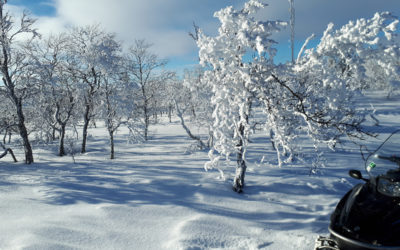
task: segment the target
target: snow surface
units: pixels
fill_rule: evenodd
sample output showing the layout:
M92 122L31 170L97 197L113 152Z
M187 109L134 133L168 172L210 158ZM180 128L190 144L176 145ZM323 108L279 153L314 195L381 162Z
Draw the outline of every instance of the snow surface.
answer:
M225 168L226 180L219 178L218 171L205 172L203 167L208 158L206 152L185 153L192 142L176 120L171 124L166 121L152 127L152 139L147 143L135 145L126 143L126 131L122 129L117 133L116 160L108 160L108 142L105 127L91 128L88 144L88 153L75 155L76 164L70 156L61 158L56 156L56 145L34 147L36 163L32 165L14 164L9 156L0 160L0 249L207 249L312 249L316 236L328 234L329 217L340 197L357 182L346 175L350 168L363 169L363 164L357 147L350 143L337 147L337 152L327 152L327 166L313 175L309 175L310 167L298 162L279 168L262 162L254 153L263 152L266 160L276 156L267 139L260 134L253 138L248 152L249 167L246 177L246 186L242 194L234 193L231 189L234 168ZM379 138L400 126L399 98L385 99L377 93L361 101L365 107L372 103L376 110L375 115L380 121L380 126L369 125L368 130L384 133ZM22 152L14 146L19 160L23 159ZM379 140L371 140L371 144L377 144Z

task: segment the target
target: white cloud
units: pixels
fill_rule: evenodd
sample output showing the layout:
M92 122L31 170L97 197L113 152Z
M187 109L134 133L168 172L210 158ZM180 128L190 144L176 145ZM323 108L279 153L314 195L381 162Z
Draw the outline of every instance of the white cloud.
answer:
M162 57L181 57L192 58L197 52L194 42L188 37L188 32L192 30L192 22L194 21L209 34L215 34L219 23L213 16L214 12L228 5L242 6L245 0L117 0L113 1L107 0L51 0L42 0L47 4L52 4L56 10L54 16L44 16L38 17L37 26L42 34L56 33L62 30L67 26L86 25L91 25L95 23L101 23L106 30L117 33L118 39L123 40L126 44L130 43L135 39L144 39L153 44L153 50ZM339 27L352 19L363 17L367 18L372 17L375 12L384 10L395 11L400 15L400 0L295 0L296 18L296 39L302 41L312 33L321 34L329 22L334 22ZM285 0L264 0L269 6L258 15L259 18L272 20L276 19L289 20L289 2ZM277 37L280 43L288 43L289 37L289 30L287 29ZM16 8L14 11L20 12L20 8Z
M37 28L40 34L47 36L51 34L56 34L60 32L65 31L67 27L67 25L62 19L54 17L39 17L41 18L37 18L35 25Z
M145 39L152 43L154 52L162 57L183 56L192 56L196 51L195 42L188 36L188 32L192 30L192 24L194 20L200 27L205 27L211 31L216 30L217 21L213 17L213 12L227 5L234 3L243 2L240 0L226 0L222 1L206 0L201 1L195 0L119 0L115 1L103 0L54 0L53 6L56 10L56 15L53 17L47 17L43 16L39 17L36 25L41 33L45 35L63 30L68 26L93 25L91 24L99 23L108 31L116 33L118 38L126 43L131 43L135 39Z

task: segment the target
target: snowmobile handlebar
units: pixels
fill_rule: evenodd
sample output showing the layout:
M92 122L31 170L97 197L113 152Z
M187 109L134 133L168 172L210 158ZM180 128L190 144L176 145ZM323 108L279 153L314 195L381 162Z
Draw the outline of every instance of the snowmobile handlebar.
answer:
M393 155L388 157L388 156L377 155L378 158L381 159L388 160L395 163L400 167L400 157Z

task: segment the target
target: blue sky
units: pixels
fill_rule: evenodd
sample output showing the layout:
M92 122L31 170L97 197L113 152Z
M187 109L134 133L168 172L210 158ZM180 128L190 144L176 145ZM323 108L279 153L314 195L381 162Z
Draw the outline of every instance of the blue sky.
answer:
M37 19L37 26L41 34L57 33L69 26L88 25L95 23L101 23L106 30L116 33L118 38L128 44L135 39L144 39L153 44L152 49L161 57L169 59L169 67L179 69L195 64L197 59L197 47L187 33L192 30L193 21L204 30L206 34L214 35L218 27L218 20L213 17L214 12L224 7L232 5L238 8L244 4L245 0L116 0L112 1L108 0L9 0L10 10L18 13L27 8ZM306 38L314 32L319 37L329 22L333 22L337 28L351 20L372 17L375 12L382 11L389 11L400 17L400 0L295 0L296 20L296 51L298 51ZM289 0L264 0L269 6L258 14L259 18L266 20L280 20L289 21ZM289 36L289 29L286 29L275 38L278 42L278 61L283 62L290 59Z

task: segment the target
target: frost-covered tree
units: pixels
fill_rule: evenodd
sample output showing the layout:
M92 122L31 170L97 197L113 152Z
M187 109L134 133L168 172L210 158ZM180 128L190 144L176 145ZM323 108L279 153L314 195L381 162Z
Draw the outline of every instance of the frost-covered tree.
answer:
M130 119L132 119L132 114L135 108L132 104L131 97L126 84L126 73L120 70L124 68L120 65L124 63L121 57L113 63L113 69L110 69L107 73L103 75L102 86L102 117L104 120L109 135L110 145L110 159L115 159L115 150L114 137L115 133L122 124L127 124L132 136L132 131L139 125Z
M130 47L128 52L126 55L126 72L132 85L131 88L138 100L133 100L140 103L138 103L137 107L141 108L144 125L144 139L148 141L148 131L150 124L150 119L154 110L151 109L151 104L155 102L157 97L157 91L164 82L166 78L168 78L162 70L163 67L166 63L166 61L160 59L150 51L151 45L144 40L135 40L134 44Z
M98 26L87 26L85 27L78 27L73 29L70 34L71 50L71 58L69 62L69 70L73 78L78 82L78 86L81 91L81 98L83 109L83 121L84 119L81 153L86 153L86 144L89 124L94 118L97 112L96 109L100 107L100 92L102 76L110 69L113 68L112 64L114 64L120 47L119 43L115 39L115 35L104 31Z
M368 51L364 53L365 59L365 63L364 63L366 78L366 88L375 89L386 90L388 97L395 92L400 90L400 37L398 29L399 19L387 12L382 13L376 13L372 19L357 21L361 22L371 30L375 30L376 34L376 44L369 47Z
M192 120L200 127L209 127L211 123L213 106L210 102L212 96L212 92L210 86L202 84L202 79L204 75L204 69L200 67L195 67L194 69L184 71L184 77L183 86L187 88L189 92L188 100L188 104L191 110Z
M10 14L4 10L7 0L0 0L0 46L1 50L0 55L0 71L2 76L3 84L0 88L12 102L14 107L13 106L18 122L18 129L23 143L25 154L25 163L30 164L34 162L31 144L28 137L28 132L26 126L24 110L24 101L30 92L33 78L31 72L27 71L27 60L26 62L27 55L23 52L19 39L30 35L32 41L38 35L32 26L35 20L31 18L24 12L17 25Z
M115 152L114 135L118 128L124 123L127 117L127 113L123 111L125 107L124 104L124 89L119 86L118 82L111 79L113 78L105 77L103 85L103 98L104 100L103 117L109 135L110 143L110 159L115 159Z
M304 130L310 138L314 140L314 145L321 143L326 144L332 147L339 142L342 134L352 138L361 138L368 133L364 131L361 125L368 111L357 110L356 97L360 98L362 89L371 88L367 84L380 78L381 84L388 85L396 81L399 67L398 60L400 40L396 28L399 20L388 12L378 13L371 19L360 19L354 22L352 21L337 30L333 29L333 24L329 24L320 42L316 47L305 51L305 55L298 58L297 63L292 69L286 69L292 71L293 77L274 77L274 81L288 90L297 102L293 107L293 113L300 115ZM371 74L372 70L379 71L380 75Z
M196 121L199 117L197 117L199 109L195 106L197 102L193 97L190 89L184 83L181 79L174 78L167 85L167 93L169 97L171 104L174 108L175 113L179 120L182 127L190 138L196 141L197 148L203 149L207 148L206 143L202 140L200 136L194 133L191 125L197 126ZM186 76L187 78L187 71Z
M30 57L40 84L40 93L36 97L36 104L40 113L37 115L43 119L40 122L42 127L46 122L52 130L52 139L55 139L54 131L59 131L59 146L58 155L63 156L66 154L64 144L67 125L77 113L76 107L79 99L77 86L73 79L72 75L68 72L70 51L71 48L67 34L63 33L58 35L52 35L39 43L32 44L29 48Z
M3 134L3 144L9 143L11 142L11 138L13 133L18 133L18 120L14 111L13 110L13 106L11 102L5 95L5 93L1 92L0 93L0 101L1 99L0 106L0 134Z
M253 60L260 60L267 66L274 67L273 62L275 51L272 46L275 42L269 37L286 24L278 21L271 21L263 22L255 20L252 15L259 9L266 6L259 1L251 0L246 3L243 9L238 11L230 7L218 11L213 15L220 20L221 24L216 37L208 37L199 30L197 42L199 49L200 63L211 69L206 71L202 80L204 84L209 85L212 89L213 95L210 102L214 105L213 117L214 121L212 128L216 142L209 154L212 161L205 165L207 169L216 165L222 156L228 159L231 154L236 154L237 167L233 185L233 189L238 192L242 191L246 169L246 153L251 129L250 118L252 105L255 99L254 90L255 79L251 79L254 68L251 60L247 61L243 59L249 54L255 52L258 56ZM218 152L220 156L214 157L214 151Z
M196 140L202 149L211 147L213 137L211 129L213 106L211 102L212 91L211 90L210 85L204 85L201 81L205 71L200 67L197 67L192 70L185 70L183 82L177 79L170 85L168 93L175 108L176 114L180 120L183 127L187 133L192 139ZM193 128L201 129L208 131L208 136L207 140L202 139L192 132Z
M300 151L299 136L308 136L317 150L322 146L327 145L333 149L343 135L360 138L367 134L361 126L366 113L358 110L353 99L359 94L361 88L355 81L362 79L362 73L347 56L340 57L358 46L356 44L339 41L344 46L329 50L329 43L316 49L323 48L324 53L308 51L298 59L297 64L275 65L273 59L276 52L272 46L275 42L270 38L273 32L278 31L285 23L274 21L261 22L254 19L252 13L265 6L257 0L249 0L241 11L236 11L231 6L214 14L220 19L221 25L217 37L209 37L199 32L198 41L200 61L207 69L202 80L203 84L211 86L213 95L210 100L214 107L212 127L216 141L213 150L209 152L210 160L206 165L206 169L216 166L221 158L225 156L228 161L231 154L236 154L237 164L233 187L236 192L242 192L246 167L246 152L253 121L253 107L257 104L257 109L262 111L263 117L258 121L272 141L277 154L279 166L292 160L296 151Z
M307 50L300 64L311 69L314 65L318 65L332 75L335 73L337 77L345 81L347 87L351 90L361 90L372 87L376 84L382 86L390 86L399 80L399 69L400 41L397 26L400 20L388 12L376 13L372 19L360 19L352 21L335 31L333 23L329 24L316 48Z
M365 71L363 67L364 57L372 49L367 42L376 39L364 29L355 30L351 24L333 33L331 24L316 49L307 50L304 56L298 58L296 65L289 64L275 67L272 71L261 62L257 62L256 70L254 70L253 79L259 79L256 87L257 99L263 104L266 117L265 129L273 131L273 140L277 153L279 165L283 162L291 160L295 148L300 146L296 142L298 135L306 135L312 142L316 150L321 146L328 145L332 150L337 143L341 143L341 138L345 135L351 138L364 138L368 133L363 130L362 124L368 111L358 110L355 100L361 96L362 84L366 79ZM298 147L296 152L302 150ZM282 157L286 157L285 161Z

